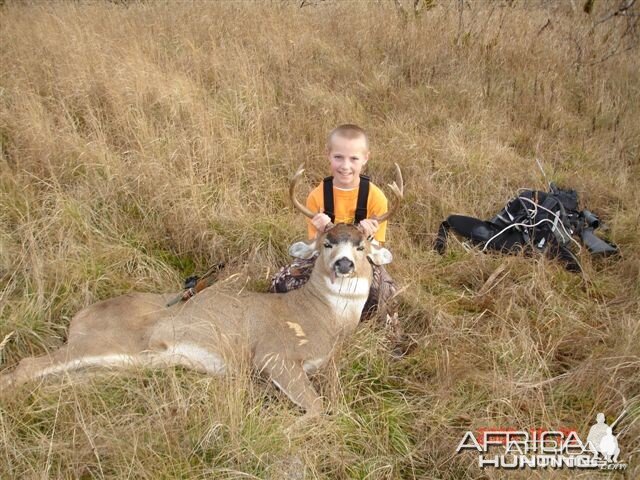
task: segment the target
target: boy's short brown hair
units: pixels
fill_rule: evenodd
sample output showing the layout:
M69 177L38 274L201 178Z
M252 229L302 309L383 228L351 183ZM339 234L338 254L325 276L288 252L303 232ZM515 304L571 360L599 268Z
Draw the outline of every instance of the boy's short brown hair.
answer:
M340 136L349 139L353 139L362 137L365 141L366 149L369 150L369 141L368 137L366 133L362 128L357 125L353 124L342 124L333 129L330 133L327 140L327 150L331 150L333 140L336 136Z

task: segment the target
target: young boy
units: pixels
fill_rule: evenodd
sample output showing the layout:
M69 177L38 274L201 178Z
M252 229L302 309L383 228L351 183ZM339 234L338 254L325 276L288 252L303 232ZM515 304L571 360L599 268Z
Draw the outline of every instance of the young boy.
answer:
M327 152L332 178L328 188L325 180L309 194L306 204L311 211L318 212L311 220L307 220L309 239L313 239L330 223L354 223L356 219L366 235L381 243L385 241L386 231L386 221L380 224L373 218L381 215L387 211L388 202L383 192L371 182L360 177L363 168L369 160L369 145L367 136L363 129L354 124L345 124L337 127L329 134L327 145ZM369 297L363 311L363 318L367 317L378 309L385 313L389 313L387 303L397 291L394 282L384 268L374 265L374 275ZM315 262L315 258L308 260L297 260L290 265L281 269L272 279L271 292L283 293L301 287L308 280ZM365 211L357 211L360 189L366 181L369 185ZM326 201L326 195L332 195L333 209Z
M355 125L347 124L338 126L330 133L327 144L327 153L333 180L334 223L354 223L362 169L369 160L369 150L368 139L364 130ZM307 199L307 207L312 211L320 212L312 219L308 221L308 231L310 239L314 238L318 232L322 232L332 219L325 213L324 196L324 181L310 193ZM366 217L378 216L386 212L388 203L385 195L378 187L370 183L366 209ZM385 242L386 222L379 226L376 220L366 218L358 222L368 236L373 236L379 242Z

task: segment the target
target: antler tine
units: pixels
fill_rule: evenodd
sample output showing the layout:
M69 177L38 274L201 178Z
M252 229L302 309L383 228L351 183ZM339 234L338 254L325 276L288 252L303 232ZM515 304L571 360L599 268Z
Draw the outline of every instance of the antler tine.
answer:
M299 202L295 195L295 190L298 183L304 171L304 165L302 163L292 178L290 182L289 191L289 195L294 207L304 215L309 218L314 218L315 214L303 204Z
M375 218L379 223L386 221L394 215L398 211L399 207L402 202L404 195L404 187L402 174L399 165L395 162L396 172L396 180L391 184L387 184L393 193L396 198L396 200L389 210L385 213Z

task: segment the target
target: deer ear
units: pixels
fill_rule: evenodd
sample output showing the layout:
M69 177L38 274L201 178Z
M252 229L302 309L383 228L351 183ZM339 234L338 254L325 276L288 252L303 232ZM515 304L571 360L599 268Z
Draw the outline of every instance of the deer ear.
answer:
M302 259L309 259L313 257L317 251L316 246L316 241L314 241L307 243L301 241L293 244L289 247L289 253L292 257Z
M368 256L372 263L379 266L391 263L392 259L392 255L390 251L383 247L371 244L371 250Z

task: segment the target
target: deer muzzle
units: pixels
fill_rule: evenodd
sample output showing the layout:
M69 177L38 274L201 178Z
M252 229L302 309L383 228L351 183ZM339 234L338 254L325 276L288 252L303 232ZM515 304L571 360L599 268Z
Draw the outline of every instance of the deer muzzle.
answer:
M335 273L343 275L348 275L354 272L355 267L354 262L350 259L346 257L342 257L335 262L334 267Z

